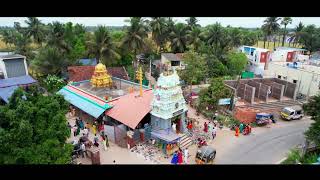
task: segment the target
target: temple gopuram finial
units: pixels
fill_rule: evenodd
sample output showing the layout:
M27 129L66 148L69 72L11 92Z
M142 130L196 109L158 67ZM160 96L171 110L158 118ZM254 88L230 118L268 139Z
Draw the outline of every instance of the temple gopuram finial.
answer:
M101 63L100 63L95 66L95 68L94 73L91 79L91 83L93 87L111 87L112 85L112 81L111 77L108 73L106 67L106 66Z
M142 97L143 93L142 95L143 89L142 91L142 86L143 74L141 66L137 72L136 70L136 79L139 80L140 88L140 97Z

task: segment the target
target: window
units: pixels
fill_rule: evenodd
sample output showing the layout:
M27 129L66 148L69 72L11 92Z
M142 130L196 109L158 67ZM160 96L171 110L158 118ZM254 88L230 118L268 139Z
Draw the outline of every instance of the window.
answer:
M284 76L283 79L286 80L287 80L287 76Z
M293 80L293 84L294 82L296 85L297 81L298 80Z
M278 78L281 79L281 75L278 75Z
M251 51L250 55L253 56L253 53L255 52Z
M171 61L171 66L180 66L180 61Z
M291 112L290 115L293 115L294 113L295 112Z

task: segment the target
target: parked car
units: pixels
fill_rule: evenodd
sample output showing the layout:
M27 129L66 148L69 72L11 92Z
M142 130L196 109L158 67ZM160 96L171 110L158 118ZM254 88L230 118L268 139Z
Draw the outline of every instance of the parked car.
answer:
M300 119L304 116L302 107L298 105L294 106L292 106L283 108L280 114L281 117L286 120L291 120Z

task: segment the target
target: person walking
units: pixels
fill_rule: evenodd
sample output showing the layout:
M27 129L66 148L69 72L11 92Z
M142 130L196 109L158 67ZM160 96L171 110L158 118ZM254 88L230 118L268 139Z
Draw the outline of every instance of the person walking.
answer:
M89 138L89 132L87 128L88 127L84 127L83 132L87 138L88 136Z
M189 121L188 126L187 125L189 132L192 132L193 127L192 122L193 121Z
M103 143L104 150L106 151L107 149L106 143L106 139L103 137L102 143Z
M96 134L96 127L95 122L92 126L92 133L95 134Z
M213 125L210 121L208 124L208 129L209 133L212 132Z
M173 123L172 125L172 129L175 134L176 132L176 123Z
M78 136L80 133L80 127L78 125L76 132L76 136Z
M235 131L235 136L238 137L239 137L239 128L240 127L236 126Z
M94 145L97 147L99 147L99 142L98 144L99 139L97 135L95 133L94 141Z
M178 156L178 164L182 164L183 162L183 156L182 151L179 147Z
M184 160L185 164L188 164L188 158L189 154L188 149L187 147L184 151Z
M244 129L244 124L242 122L239 127L240 133L242 133Z
M178 162L178 153L179 152L175 151L172 158L171 163L172 164L177 164Z
M206 121L204 124L204 132L206 132L207 134L208 130L208 125Z
M214 139L216 137L217 129L216 127L213 127L212 132L212 138Z
M87 157L88 155L86 151L86 148L84 143L81 143L80 147L81 151L82 158L86 157L84 155L85 153Z

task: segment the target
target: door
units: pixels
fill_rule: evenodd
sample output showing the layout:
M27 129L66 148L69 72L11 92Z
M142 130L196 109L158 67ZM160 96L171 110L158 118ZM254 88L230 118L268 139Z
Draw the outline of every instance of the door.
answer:
M25 64L24 63L24 59L22 58L17 58L19 59L14 59L4 60L4 62L7 74L7 78L9 78L23 76L27 75L26 72Z
M287 62L292 62L293 58L293 52L288 52L287 55Z

